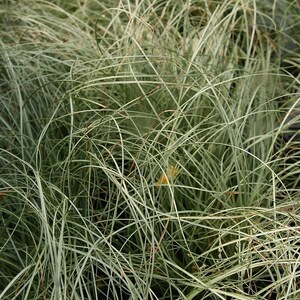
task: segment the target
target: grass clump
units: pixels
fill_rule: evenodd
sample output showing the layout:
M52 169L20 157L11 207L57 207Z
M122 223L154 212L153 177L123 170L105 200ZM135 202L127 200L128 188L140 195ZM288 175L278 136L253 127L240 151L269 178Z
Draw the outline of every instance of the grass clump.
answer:
M26 0L21 2L7 1L0 5L1 22L0 67L1 112L0 117L0 210L1 224L0 247L0 299L297 299L299 295L298 245L299 201L299 139L297 133L299 114L299 57L295 50L298 46L299 8L295 2L256 1L96 1L38 1Z

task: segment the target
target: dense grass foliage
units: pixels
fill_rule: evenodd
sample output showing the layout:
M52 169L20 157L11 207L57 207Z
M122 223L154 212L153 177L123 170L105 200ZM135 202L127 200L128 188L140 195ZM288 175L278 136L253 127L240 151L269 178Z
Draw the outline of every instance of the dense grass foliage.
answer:
M299 47L300 7L297 1L121 0L52 0L3 0L0 7L0 299L209 299L300 299L299 238L300 183L299 178Z

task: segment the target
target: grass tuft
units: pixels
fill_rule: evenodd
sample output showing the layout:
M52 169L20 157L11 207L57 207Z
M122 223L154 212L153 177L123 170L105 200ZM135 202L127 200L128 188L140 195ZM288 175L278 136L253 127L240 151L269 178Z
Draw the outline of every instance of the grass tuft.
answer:
M299 280L299 88L299 5L294 1L172 1L168 0L104 1L95 0L73 1L24 1L4 1L0 6L0 209L0 299L298 299L300 295Z

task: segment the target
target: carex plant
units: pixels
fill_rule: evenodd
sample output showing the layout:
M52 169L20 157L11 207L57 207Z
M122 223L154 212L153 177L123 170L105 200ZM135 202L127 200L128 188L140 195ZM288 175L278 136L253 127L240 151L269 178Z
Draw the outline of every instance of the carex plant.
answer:
M298 263L299 156L298 118L299 114L298 46L299 8L295 1L175 1L96 1L7 1L0 5L0 79L1 100L0 127L0 212L1 220L0 255L0 299L295 299L299 296Z

